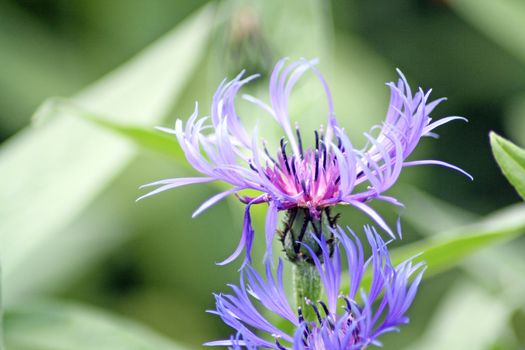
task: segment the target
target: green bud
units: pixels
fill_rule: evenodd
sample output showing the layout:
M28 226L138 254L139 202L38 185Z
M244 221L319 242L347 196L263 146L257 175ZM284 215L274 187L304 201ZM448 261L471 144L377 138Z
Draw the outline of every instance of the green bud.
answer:
M292 208L287 211L283 224L283 228L278 231L286 255L290 261L297 265L305 263L313 264L313 261L305 245L311 248L311 249L322 261L322 251L314 237L320 240L322 236L326 241L330 249L330 256L332 255L334 244L334 237L330 228L334 228L339 215L332 216L330 212L330 208L327 207L320 211L318 217L313 216L308 208Z

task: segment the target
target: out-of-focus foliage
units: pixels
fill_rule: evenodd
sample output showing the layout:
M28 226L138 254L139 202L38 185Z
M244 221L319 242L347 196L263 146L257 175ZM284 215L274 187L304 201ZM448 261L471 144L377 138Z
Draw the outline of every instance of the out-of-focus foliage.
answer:
M42 349L69 350L73 348L81 350L95 349L106 350L180 350L185 349L164 337L159 336L142 326L131 321L83 306L65 303L46 301L40 301L14 307L6 316L7 326L7 342L10 348L19 349Z
M46 103L36 112L35 119L52 119L35 128L25 130L7 143L0 161L0 174L6 183L11 179L19 180L2 193L2 202L11 204L2 208L2 215L0 243L3 249L3 271L5 284L4 297L7 303L25 292L18 275L35 271L35 266L42 266L37 262L30 262L45 246L63 243L60 231L92 201L116 175L120 173L135 153L134 149L120 139L103 133L73 116L69 110L58 110ZM108 114L138 123L157 123L166 114L169 107L183 90L182 84L189 79L203 51L204 43L211 28L211 9L206 9L203 13L182 27L125 67L81 93L75 99L79 104ZM53 253L56 262L69 259L68 249L61 249L67 255L60 257ZM36 213L39 218L38 225L27 219ZM39 155L37 151L47 148L47 152ZM176 66L171 65L174 58L179 62ZM93 240L93 244L100 245L101 240ZM41 284L47 280L41 277Z
M407 169L393 192L407 205L402 214L404 241L391 243L395 260L423 251L429 268L411 314L411 322L398 334L384 337L385 349L517 349L525 347L524 258L525 209L520 205L499 209L520 200L498 169L490 153L488 131L493 129L523 145L525 138L525 6L520 0L381 1L220 1L201 6L208 1L130 0L103 1L11 0L0 3L0 136L4 141L0 149L0 256L5 317L5 341L8 349L172 349L201 348L202 342L228 336L230 331L205 310L214 306L211 293L227 289L224 284L238 280L237 266L218 267L213 264L227 256L237 242L242 222L241 207L234 197L192 220L191 212L218 189L212 185L182 188L136 204L140 185L160 178L195 175L187 166L174 139L153 129L155 125L172 126L176 118L186 119L198 99L203 115L219 81L244 69L263 76L246 88L246 93L266 97L268 72L280 56L318 58L332 90L338 119L359 146L366 142L361 133L381 121L389 97L385 82L395 79L395 67L400 67L412 83L434 88L433 96L447 95L450 99L434 112L436 117L454 114L468 116L469 124L447 125L440 130L441 140L426 140L418 155L451 161L475 175L473 184L440 168ZM319 126L326 107L317 81L305 75L292 97L290 115L306 129ZM493 136L494 152L504 172L521 194L523 184L518 151L506 140ZM239 113L249 125L266 116L239 100ZM342 220L359 231L360 216L344 207ZM254 208L256 231L262 227L265 208ZM279 137L270 126L263 135L269 139ZM384 215L394 211L390 207L377 206ZM42 296L52 297L54 302L33 300ZM259 248L263 240L259 234L254 245ZM145 326L124 320L133 318ZM261 260L260 248L254 259Z
M493 1L487 0L475 1L477 0L456 0L450 2L451 6L463 17L492 39L496 43L507 50L525 63L525 47L523 44L523 24L525 21L525 5L522 1L512 0Z
M425 275L428 278L436 274L441 273L455 266L466 257L483 248L507 241L525 232L525 205L519 205L514 207L510 207L493 214L473 224L456 227L452 230L441 232L428 238L391 250L390 254L393 262L397 264L415 256L414 263L422 261L426 263L427 267ZM363 283L370 283L372 275L367 275Z

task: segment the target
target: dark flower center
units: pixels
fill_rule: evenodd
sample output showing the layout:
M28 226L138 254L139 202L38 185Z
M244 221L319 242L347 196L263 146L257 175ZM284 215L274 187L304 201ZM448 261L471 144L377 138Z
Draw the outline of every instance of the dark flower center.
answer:
M309 208L313 216L318 215L322 208L337 204L339 191L340 177L340 172L335 155L329 151L323 139L322 132L315 131L315 148L304 151L301 137L298 127L297 130L299 154L286 154L287 142L281 138L280 149L276 158L271 157L265 145L265 153L270 160L267 164L265 171L267 178L282 192L289 196L294 198L292 205L304 208ZM344 151L340 145L340 150Z

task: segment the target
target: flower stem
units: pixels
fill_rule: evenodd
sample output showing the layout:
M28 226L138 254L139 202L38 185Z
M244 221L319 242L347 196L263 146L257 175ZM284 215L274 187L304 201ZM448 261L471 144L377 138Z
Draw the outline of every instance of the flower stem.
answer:
M312 321L316 319L316 316L313 308L307 304L307 301L317 302L320 297L320 277L315 265L306 262L303 262L293 265L293 274L294 290L296 298L297 307L301 308L305 320Z

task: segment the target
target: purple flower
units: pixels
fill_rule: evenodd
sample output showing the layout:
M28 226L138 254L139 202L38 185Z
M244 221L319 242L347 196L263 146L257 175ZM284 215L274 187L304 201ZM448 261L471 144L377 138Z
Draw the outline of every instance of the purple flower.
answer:
M240 286L230 285L234 293L216 295L216 310L210 311L220 316L225 323L239 332L243 343L230 340L215 341L205 344L213 346L241 346L276 349L317 350L325 349L338 350L364 349L367 345L381 345L377 338L387 332L396 331L398 326L408 323L406 313L413 301L424 270L424 263L418 263L414 265L410 259L394 267L391 262L386 244L373 228L365 226L365 231L371 250L371 257L365 261L363 248L357 236L351 230L352 240L340 227L334 233L340 244L335 247L334 256L330 258L329 248L323 238L319 241L324 265L313 251L311 255L320 276L325 296L325 301L307 301L308 305L313 308L317 319L313 321L304 320L301 308L295 311L288 301L283 284L283 264L280 260L275 275L272 271L271 262L266 262L266 278L261 277L249 263L241 272ZM262 315L256 303L284 319L279 324L294 327L291 332L279 328ZM347 291L342 292L341 283L342 268L339 247L343 248L347 261L349 286ZM367 269L372 273L368 288L363 287L363 278Z
M466 119L454 116L432 121L430 113L443 99L429 101L430 91L424 92L421 88L413 94L404 76L398 71L400 78L397 83L389 83L391 98L385 121L371 130L378 135L365 134L369 144L362 150L354 148L344 130L335 119L331 95L326 81L314 65L314 61L300 60L286 65L285 59L278 62L270 78L269 91L270 105L250 96L243 97L265 111L283 128L284 136L281 140L277 154L270 154L264 141L259 140L257 127L249 134L242 124L234 106L235 99L241 87L257 77L256 74L243 79L243 72L231 81L221 83L213 98L210 116L198 118L198 106L185 125L181 120L177 120L174 129L158 128L168 133L175 135L188 161L204 177L176 178L162 180L147 184L142 187L159 186L139 199L173 188L190 184L222 181L234 186L209 198L194 212L193 217L229 195L236 194L242 202L246 204L242 236L236 251L221 264L232 262L245 248L248 262L254 233L251 225L250 208L253 204L268 203L269 207L266 222L267 253L271 254L271 244L276 231L278 211L300 208L306 210L311 218L318 219L327 208L340 204L353 206L367 214L393 238L393 232L377 212L367 204L372 198L400 205L397 200L384 194L396 181L403 167L427 164L442 165L465 173L460 169L443 161L431 160L405 161L423 136L434 136L433 129L454 119ZM328 104L326 128L314 131L316 143L309 148L304 147L298 125L293 131L288 113L288 102L291 91L301 76L308 70L312 71L323 86ZM238 192L246 189L257 190L260 194L252 197L242 196Z

